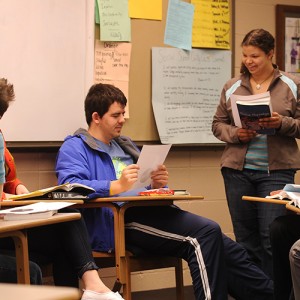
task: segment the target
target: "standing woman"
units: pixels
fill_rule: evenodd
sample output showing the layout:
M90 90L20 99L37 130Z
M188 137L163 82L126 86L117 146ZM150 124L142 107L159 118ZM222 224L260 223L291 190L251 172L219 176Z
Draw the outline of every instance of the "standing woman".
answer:
M291 75L281 71L271 62L274 55L275 39L268 31L262 29L255 29L246 34L242 42L242 56L241 75L228 81L223 88L220 101L213 119L212 128L214 135L226 144L221 160L221 170L225 185L226 195L235 235L237 241L245 247L251 257L268 275L272 277L272 260L269 233L269 226L276 217L285 214L285 207L281 205L257 202L242 201L243 195L262 197L269 195L271 191L282 189L286 183L294 183L295 172L300 168L300 153L295 139L300 137L300 78ZM254 95L266 92L270 91L273 112L271 117L260 119L260 125L266 128L275 128L275 135L266 135L258 134L254 131L236 127L233 120L230 96L234 94L239 95Z

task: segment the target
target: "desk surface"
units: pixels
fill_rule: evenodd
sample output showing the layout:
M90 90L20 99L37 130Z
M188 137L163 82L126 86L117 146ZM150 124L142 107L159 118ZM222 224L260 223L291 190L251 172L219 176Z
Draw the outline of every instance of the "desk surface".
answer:
M242 199L243 200L249 201L262 202L278 204L286 204L290 201L286 200L277 199L269 198L258 197L248 196L243 196Z
M29 285L17 284L0 284L0 298L7 300L21 300L19 299L26 300L80 300L80 293L78 289L74 288L64 287L42 286Z
M17 230L21 230L25 229L47 225L64 222L80 219L81 217L80 213L58 213L48 218L44 219L26 220L8 221L4 221L2 218L0 221L0 233L9 232Z
M43 201L55 201L74 202L77 209L82 204L95 203L99 203L103 202L104 203L125 202L150 201L159 200L163 201L168 200L168 201L197 200L201 200L205 198L199 194L199 196L185 195L163 195L161 196L136 196L116 197L112 197L98 198L90 200L53 200L37 199L31 200L33 199L21 200L16 201L6 200L1 202L1 207L6 208L14 206L19 206L31 204Z
M98 198L87 201L88 203L99 202L128 202L143 201L164 200L176 201L181 200L201 200L205 198L202 196L182 195L161 195L159 196L134 196L118 197L114 197Z
M290 200L284 200L268 198L255 197L249 196L244 196L243 195L242 200L260 202L271 203L276 204L280 204L285 205L287 209L292 211L298 214L300 214L300 208L296 207L295 206L290 204Z

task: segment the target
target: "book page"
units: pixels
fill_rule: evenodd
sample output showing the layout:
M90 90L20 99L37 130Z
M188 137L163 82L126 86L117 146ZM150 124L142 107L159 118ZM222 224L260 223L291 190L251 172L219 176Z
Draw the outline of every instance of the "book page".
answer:
M300 208L300 193L296 192L286 192L289 197L292 201L289 203L292 204L297 207Z
M155 170L158 166L163 164L172 145L170 144L168 145L144 145L140 154L137 164L139 165L140 169L138 174L138 178L137 182L133 185L132 189L136 189L140 188L145 187L151 183L151 179L150 176L151 172Z
M54 210L55 211L69 206L75 204L70 202L65 202L59 201L61 202L40 202L23 206L15 207L8 209L0 210L0 214L29 214L43 212L50 211Z

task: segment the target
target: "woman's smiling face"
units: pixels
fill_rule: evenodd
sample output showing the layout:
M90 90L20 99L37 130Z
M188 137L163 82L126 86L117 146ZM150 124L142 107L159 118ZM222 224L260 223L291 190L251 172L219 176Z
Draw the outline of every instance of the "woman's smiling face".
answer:
M264 51L257 47L253 46L243 46L242 49L242 61L243 63L252 75L260 74L265 72L269 67L272 62L271 60L273 55L273 50L269 52L271 53L266 54Z

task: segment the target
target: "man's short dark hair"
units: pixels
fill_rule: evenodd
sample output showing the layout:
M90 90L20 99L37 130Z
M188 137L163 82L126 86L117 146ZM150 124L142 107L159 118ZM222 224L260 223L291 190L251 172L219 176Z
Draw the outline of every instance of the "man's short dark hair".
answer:
M127 100L123 92L118 88L112 85L108 84L104 84L98 83L100 84L94 84L89 90L84 103L86 120L88 125L90 125L92 118L92 113L97 112L101 119L104 114L108 111L111 105L115 102L121 104L124 108L127 104Z
M3 78L0 78L0 118L2 117L7 110L10 102L14 100L15 98L14 88L12 84L8 83L7 79Z

